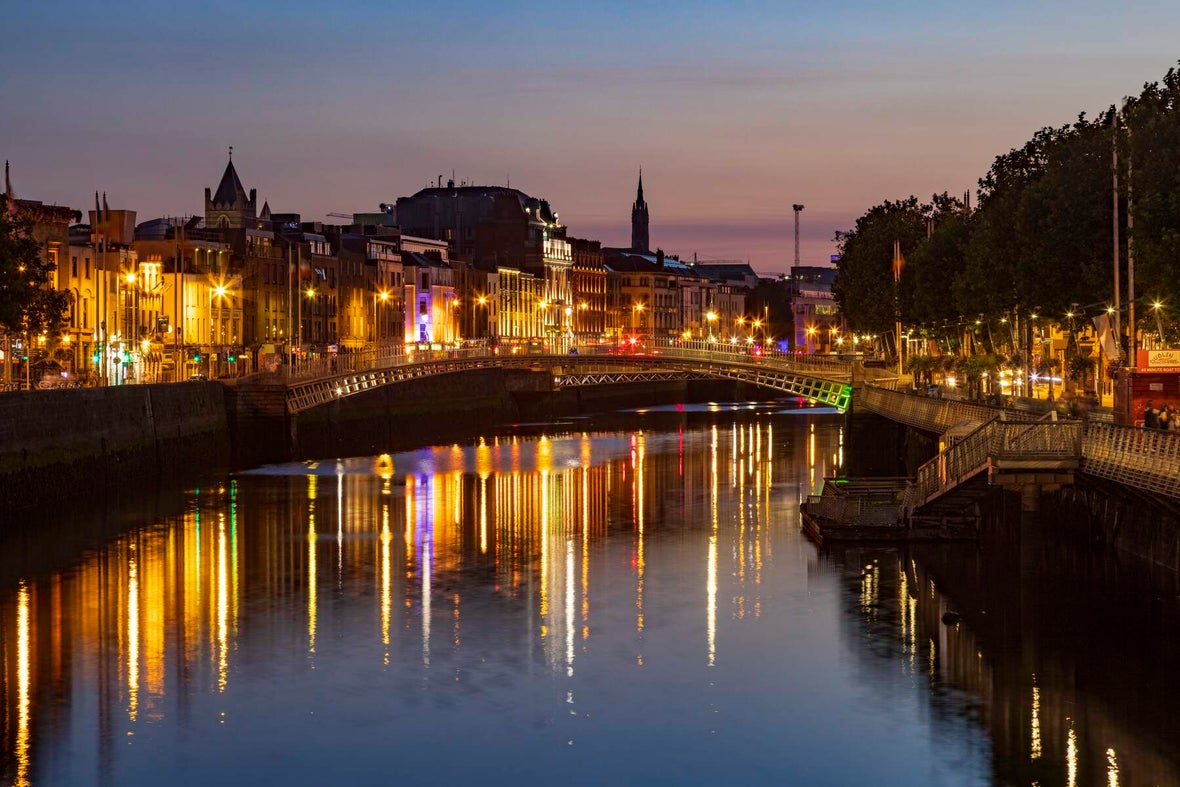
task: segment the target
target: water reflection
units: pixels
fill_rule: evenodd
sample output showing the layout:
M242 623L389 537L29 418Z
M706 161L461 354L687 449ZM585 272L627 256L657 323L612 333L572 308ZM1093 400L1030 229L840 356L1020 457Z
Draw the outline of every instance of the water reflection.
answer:
M930 685L929 704L945 731L978 726L989 730L997 780L1006 784L1166 784L1180 780L1180 743L1172 733L1179 717L1175 684L1151 675L1160 667L1169 675L1180 653L1175 628L1120 627L1123 638L1109 639L1111 618L1126 614L1116 602L1076 608L1073 617L1090 619L1087 626L1035 619L1045 599L1026 595L1031 589L1018 579L1005 585L975 584L1008 554L985 559L974 547L919 547L912 550L837 549L827 555L822 562L849 578L845 599L854 652L870 670L886 676L893 668L908 679L925 675ZM1077 578L1053 572L1042 546L1025 544L1014 547L1037 560L1038 575L1054 577L1053 596L1078 592ZM1114 652L1123 660L1136 643L1149 640L1157 650L1135 665L1125 661L1112 672ZM1177 616L1175 603L1153 615L1158 623ZM943 584L954 585L960 599L949 596ZM1129 677L1136 670L1147 670L1140 682ZM1057 545L1057 557L1074 560ZM1068 650L1058 650L1067 631Z
M1054 629L1041 599L1062 589L1021 580L1012 569L1028 556L970 548L816 551L799 536L795 502L845 460L841 421L750 412L658 427L649 422L616 431L484 436L470 444L270 469L194 493L183 516L166 518L113 539L68 569L33 572L0 595L0 689L4 712L2 777L15 783L146 783L145 762L186 762L197 780L269 751L285 752L275 767L288 781L324 781L325 735L340 749L385 753L394 744L406 773L455 782L465 761L428 754L480 746L479 762L543 761L546 768L577 765L587 782L764 780L768 774L843 784L872 771L881 778L933 784L948 778L1018 784L1169 783L1180 777L1176 744L1158 731L1176 728L1175 689L1164 683L1177 654L1176 637L1152 634L1173 613L1160 607L1130 630L1130 641L1089 640ZM1134 644L1152 636L1147 683L1135 682ZM1088 605L1110 631L1119 611L1109 600ZM378 753L354 763L362 777L384 773ZM858 750L847 752L847 729L858 730ZM963 614L956 625L942 622L947 611ZM664 771L643 770L654 757Z

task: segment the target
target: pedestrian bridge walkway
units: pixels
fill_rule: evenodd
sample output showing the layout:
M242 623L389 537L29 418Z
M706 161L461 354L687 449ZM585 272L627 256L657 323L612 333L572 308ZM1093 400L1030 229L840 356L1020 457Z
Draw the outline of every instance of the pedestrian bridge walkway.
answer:
M944 436L950 447L922 468L897 503L901 518L920 516L940 499L981 479L1023 490L1027 499L1033 488L1046 489L1071 481L1074 470L1136 489L1180 500L1180 435L1119 426L1094 420L1037 420L1037 414L958 400L936 399L890 389L895 380L884 372L834 359L754 351L750 346L670 342L635 353L599 345L575 346L563 354L498 354L484 348L417 353L355 363L357 368L341 369L344 359L305 366L284 377L287 413L294 414L383 386L423 377L488 368L520 369L547 374L552 390L581 386L710 378L738 380L845 411L855 396L857 406L912 427Z
M304 369L286 378L288 412L297 413L379 387L418 378L488 368L520 369L551 374L553 390L578 386L704 378L737 380L845 410L851 401L851 364L829 359L754 352L746 348L718 344L717 348L672 345L637 352L618 353L612 348L594 345L574 348L565 354L497 354L484 349L417 353L380 360L365 368L343 371L326 365Z

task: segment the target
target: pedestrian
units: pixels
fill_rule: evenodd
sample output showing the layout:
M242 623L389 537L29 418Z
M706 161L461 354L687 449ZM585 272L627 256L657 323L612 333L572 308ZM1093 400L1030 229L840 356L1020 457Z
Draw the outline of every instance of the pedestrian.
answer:
M1167 431L1174 428L1174 421L1175 415L1168 404L1164 403L1160 411L1158 418L1158 427L1160 430Z
M1159 412L1154 405L1153 400L1148 399L1145 405L1143 427L1151 429L1159 429Z

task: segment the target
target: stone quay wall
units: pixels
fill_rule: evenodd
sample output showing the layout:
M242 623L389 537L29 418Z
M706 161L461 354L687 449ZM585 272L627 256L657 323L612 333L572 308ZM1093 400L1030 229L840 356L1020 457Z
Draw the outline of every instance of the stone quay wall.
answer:
M11 517L21 516L21 512L75 501L106 499L123 495L131 486L148 487L228 465L230 457L224 385L213 382L194 382L181 384L9 392L0 395L0 528Z

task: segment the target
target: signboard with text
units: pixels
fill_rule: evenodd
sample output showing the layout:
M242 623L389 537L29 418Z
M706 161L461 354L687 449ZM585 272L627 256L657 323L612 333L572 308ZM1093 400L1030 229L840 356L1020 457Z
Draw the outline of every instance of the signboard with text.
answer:
M1138 349L1137 368L1142 372L1152 372L1175 373L1180 372L1180 349L1168 349L1158 350Z

